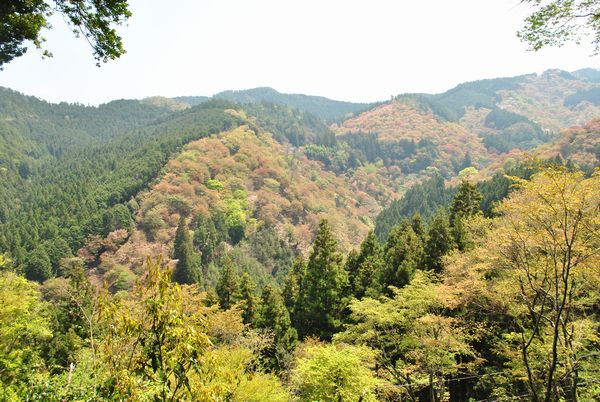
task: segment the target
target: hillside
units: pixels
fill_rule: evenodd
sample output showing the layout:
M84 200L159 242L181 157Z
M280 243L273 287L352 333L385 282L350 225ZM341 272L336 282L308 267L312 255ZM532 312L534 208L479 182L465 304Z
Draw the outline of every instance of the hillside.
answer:
M258 88L243 90L232 90L224 91L216 94L211 98L219 98L243 104L264 102L284 105L314 115L330 123L336 121L341 120L347 116L369 108L373 104L361 103L356 103L333 100L319 96L313 96L301 94L289 94L281 93L269 87ZM186 96L173 98L179 102L186 103L192 106L199 104L209 99L209 98L201 96Z
M523 115L537 122L545 128L555 132L563 128L584 124L600 114L600 101L598 95L600 88L600 82L580 78L570 73L558 70L549 70L538 76L530 76L516 88L499 91L502 100L497 104L500 108Z
M440 170L444 176L449 177L457 173L455 166L462 163L466 158L472 158L476 164L485 163L487 156L487 152L480 139L475 133L456 123L443 121L438 118L430 111L416 109L414 103L404 99L393 101L346 120L339 126L334 126L334 130L340 135L355 133L376 133L379 141L396 143L402 141L409 141L423 147L429 145L432 149L427 152L415 152L407 163L422 165L422 169L429 167L434 167Z
M600 164L600 119L596 118L585 124L561 130L560 134L551 141L528 151L514 150L499 157L477 174L471 176L471 180L477 181L477 187L483 196L479 206L486 215L493 215L494 204L506 197L512 187L510 182L504 175L520 177L528 179L539 170L550 165L566 166L571 169L576 168L590 175ZM438 175L412 186L400 199L396 200L382 210L375 220L375 233L383 240L387 239L390 230L404 220L409 219L416 213L426 220L431 218L438 208L449 208L457 181L445 181Z
M120 133L111 131L106 138L101 135L103 129L89 128L97 137L82 131L73 132L58 130L61 135L70 135L74 142L71 146L63 148L59 157L32 158L28 149L10 155L5 160L9 162L0 172L4 177L0 192L0 249L9 251L16 264L24 263L27 253L35 249L54 250L59 247L61 251L55 253L54 264L57 270L58 259L73 252L83 245L85 238L90 235L105 235L114 229L115 223L106 217L115 208L125 211L124 215L131 214L125 204L154 180L164 165L183 144L195 139L236 126L239 119L224 113L224 107L232 107L227 103L212 102L196 108L173 113L152 124ZM6 135L0 135L11 145L15 135L19 135L23 138L31 138L31 132L26 129L31 126L15 120ZM34 119L39 125L34 133L44 139L54 130L53 120ZM18 143L12 147L30 144L42 150L40 155L49 155L42 144L36 142L35 137L28 142ZM52 111L54 106L37 101L41 105Z
M168 163L161 180L142 197L136 220L137 227L127 242L114 253L107 253L101 257L100 271L122 270L124 266L141 273L142 265L140 255L163 255L168 263L172 254L172 244L180 215L186 216L189 227L194 230L199 221L212 221L218 227L224 223L223 231L230 247L245 250L249 258L260 259L255 250L260 249L259 236L266 231L276 234L279 243L296 254L306 255L312 242L320 220L326 217L335 230L341 249L347 251L358 245L372 227L372 220L381 208L376 200L350 183L347 178L324 170L320 163L308 160L301 151L276 142L270 134L261 130L255 131L246 126L188 143L176 158ZM263 250L269 259L274 250Z
M600 118L596 118L583 125L569 128L562 131L560 136L553 142L536 150L541 157L552 158L559 156L565 161L570 162L578 166L584 170L589 171L600 164Z
M596 70L590 69L574 74L551 69L540 75L533 74L510 78L502 78L478 81L462 84L442 94L434 95L417 94L401 95L389 102L375 107L332 127L338 136L354 133L369 133L384 142L412 141L416 143L430 142L430 150L423 157L425 166L436 167L447 180L470 164L478 168L484 168L500 160L515 150L529 150L549 142L558 135L563 128L584 124L600 114L600 105L596 99L600 84L593 80ZM420 157L418 152L412 158Z
M598 330L600 230L600 176L593 173L600 160L600 117L559 131L556 127L597 114L597 70L574 71L469 82L440 95L406 94L334 123L287 104L256 101L267 89L231 94L241 103L219 98L148 98L141 101L117 101L96 107L49 103L6 90L0 97L0 400L227 400L256 401L403 400L422 401L506 400L528 396L527 390L538 389L551 364L556 366L555 401L577 387L576 400L598 400L600 393L594 382L599 377ZM323 99L283 97L280 102L304 101L316 107ZM338 113L348 105L331 105L326 113ZM532 375L524 375L523 364L531 364ZM575 359L583 363L571 375Z

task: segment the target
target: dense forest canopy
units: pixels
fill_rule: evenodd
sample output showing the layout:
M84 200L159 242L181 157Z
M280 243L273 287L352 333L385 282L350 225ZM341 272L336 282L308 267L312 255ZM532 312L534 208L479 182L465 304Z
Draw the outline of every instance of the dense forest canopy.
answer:
M423 401L508 400L516 398L544 401L598 399L598 290L600 124L594 94L599 85L595 69L567 73L562 71L466 83L440 95L402 95L376 106L338 103L317 97L278 94L270 90L233 92L209 98L118 100L97 107L49 103L2 88L0 96L0 400L64 400Z

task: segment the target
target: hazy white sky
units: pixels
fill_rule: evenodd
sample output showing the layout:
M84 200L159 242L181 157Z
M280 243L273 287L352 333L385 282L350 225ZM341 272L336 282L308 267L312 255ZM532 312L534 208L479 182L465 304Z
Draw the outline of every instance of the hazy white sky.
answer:
M55 102L64 101L97 104L120 98L140 98L148 96L211 95L223 90L270 86L282 92L321 95L336 99L362 102L388 99L392 95L407 92L442 92L464 81L544 71L549 68L559 68L570 71L585 67L600 67L600 57L590 57L592 46L573 46L530 53L515 35L529 9L517 0L235 0L131 0L133 16L126 27L120 29L127 53L120 59L97 68L85 39L75 39L59 17L53 20L54 28L46 34L47 46L55 57L44 60L33 46L26 55L8 64L0 74L0 85Z

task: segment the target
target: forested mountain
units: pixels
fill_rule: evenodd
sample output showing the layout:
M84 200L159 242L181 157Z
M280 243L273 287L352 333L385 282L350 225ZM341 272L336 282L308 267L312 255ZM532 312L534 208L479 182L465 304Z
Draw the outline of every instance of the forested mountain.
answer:
M289 94L281 93L269 87L263 87L244 90L230 90L221 92L212 96L216 98L224 99L243 104L252 103L260 103L264 102L285 105L313 115L330 123L344 119L348 115L353 114L372 107L372 104L364 103L356 103L333 100L319 96L313 96L301 94ZM210 98L200 96L186 96L173 98L180 102L187 103L193 106L205 101Z
M361 105L301 95L284 95L267 88L218 94L214 98L188 97L114 101L98 107L49 103L5 89L0 94L0 400L60 400L423 401L509 400L537 394L537 400L598 400L598 294L600 116L598 70L588 69L570 73L552 70L543 74L468 82L439 95L409 94L378 105Z
M82 246L85 238L90 234L105 234L112 231L110 220L102 218L111 208L127 202L156 178L163 166L181 146L191 140L235 126L239 119L223 112L225 104L216 102L181 112L149 126L120 133L110 132L102 137L102 130L95 131L97 137L82 131L73 136L75 142L57 157L43 159L31 169L27 160L15 161L1 172L7 179L0 190L1 208L0 241L3 249L10 250L14 260L20 264L25 262L27 252L40 247L56 248L59 243L63 254ZM42 143L52 137L55 126L48 123L49 129L42 128L37 132ZM12 130L28 137L29 132L14 124ZM153 105L141 107L157 110ZM125 206L125 215L131 214ZM10 130L5 138L11 138ZM30 155L26 149L24 155Z

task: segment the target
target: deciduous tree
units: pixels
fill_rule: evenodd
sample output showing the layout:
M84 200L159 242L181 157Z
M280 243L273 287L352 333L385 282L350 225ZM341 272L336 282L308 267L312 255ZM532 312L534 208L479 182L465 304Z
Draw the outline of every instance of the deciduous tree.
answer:
M42 29L51 27L47 19L54 13L60 14L76 36L83 36L91 46L98 66L102 62L120 57L125 51L122 44L122 39L117 33L114 26L123 24L131 15L127 0L101 0L97 1L87 0L78 1L54 0L49 1L41 0L6 0L0 8L0 67L17 57L21 56L27 51L26 42L31 41L37 48L41 48L45 39L41 34ZM51 56L50 51L44 50L44 56Z

